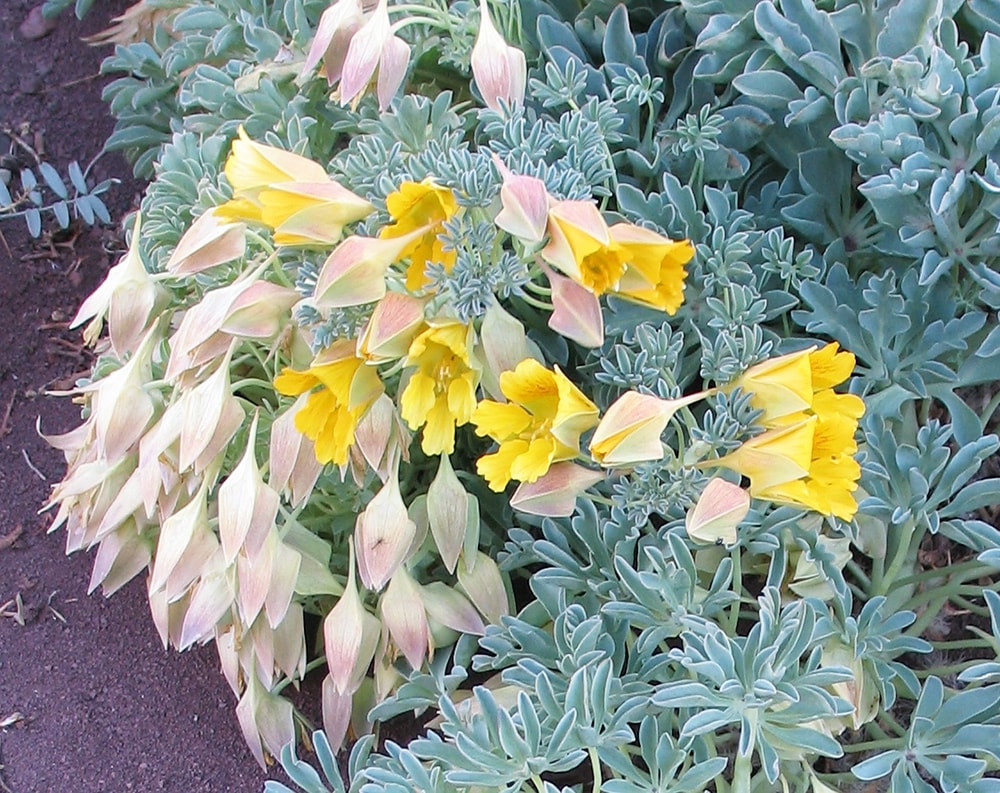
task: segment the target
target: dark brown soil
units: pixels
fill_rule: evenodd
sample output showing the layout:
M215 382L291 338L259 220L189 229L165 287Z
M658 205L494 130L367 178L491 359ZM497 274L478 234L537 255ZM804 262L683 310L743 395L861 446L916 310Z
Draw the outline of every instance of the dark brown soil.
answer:
M36 420L48 433L70 430L79 420L78 408L68 400L45 397L45 390L64 386L89 368L89 358L78 349L79 332L64 329L82 298L96 286L121 252L119 228L81 229L56 237L60 244L30 240L20 219L0 225L10 253L0 241L0 607L0 678L0 793L117 793L121 791L223 792L261 790L265 777L245 746L233 711L236 702L221 673L214 648L199 648L181 655L162 648L148 613L143 580L137 580L109 600L86 593L92 560L83 554L64 557L62 533L46 534L49 518L36 513L63 472L63 458L36 435ZM99 63L109 50L89 48L79 40L105 27L111 15L123 12L129 0L100 0L81 24L66 13L50 36L27 42L17 31L36 0L1 0L0 5L0 127L30 124L31 141L44 146L44 155L63 175L71 159L84 166L96 156L113 125L99 94L109 78L98 76ZM131 180L129 167L117 156L104 156L93 169L97 180L113 176L123 181L105 196L116 224L136 203L141 187ZM7 153L9 139L0 134L0 155Z

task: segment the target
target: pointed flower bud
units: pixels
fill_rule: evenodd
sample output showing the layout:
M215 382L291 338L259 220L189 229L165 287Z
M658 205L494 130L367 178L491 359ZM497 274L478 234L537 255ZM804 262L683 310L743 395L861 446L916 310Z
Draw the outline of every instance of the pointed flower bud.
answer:
M380 300L386 293L385 274L390 265L397 261L410 241L410 237L386 239L356 236L349 236L336 247L323 264L317 279L313 302L316 308L320 310L355 306Z
M292 506L296 507L308 497L322 470L322 466L317 459L312 444L295 426L295 415L306 406L309 397L303 393L296 401L293 406L275 419L271 426L269 446L269 484L275 491L287 493Z
M392 33L388 11L387 0L380 0L372 15L351 39L343 65L340 91L342 104L347 105L361 95L378 69L377 92L380 110L387 108L402 83L409 61L410 49L406 42Z
M483 553L477 552L471 560L471 568L466 564L459 565L457 574L459 586L489 623L499 624L501 618L509 613L509 606L507 594L500 571L495 562Z
M358 517L354 536L360 577L366 588L375 591L381 590L406 558L416 531L416 525L409 517L399 489L398 471L394 470L387 481Z
M550 199L544 181L534 177L513 174L502 162L496 154L494 161L503 179L500 195L502 209L495 218L495 222L498 227L529 244L536 244L542 241L546 232Z
M589 487L604 479L604 472L594 471L569 462L561 462L553 465L545 475L532 483L522 482L511 498L510 503L513 508L523 513L551 517L569 517L575 510L577 498Z
M148 332L130 359L118 369L107 376L83 388L82 392L93 392L91 407L94 423L96 445L99 456L106 461L118 461L142 436L156 412L152 397L144 385L152 379L152 352L155 342L159 337L158 330L154 325Z
M548 268L544 268L552 289L553 311L548 320L548 326L561 335L587 348L598 348L603 344L604 338L603 318L599 301L593 293L569 278L558 275Z
M237 717L245 739L259 765L263 768L267 768L265 752L276 757L285 746L293 741L295 737L292 703L282 696L270 693L260 684L255 675L250 675L247 688L236 709Z
M256 461L255 451L259 413L255 412L249 431L244 456L218 489L219 534L226 564L232 564L239 550L245 546L253 553L261 549L273 526L279 506L279 494L265 484Z
M150 320L156 313L156 307L165 295L164 291L150 276L142 262L140 254L141 226L141 216L137 214L127 254L109 272L103 283L84 301L70 325L73 329L88 319L93 320L84 331L85 343L94 344L99 336L104 318L107 317L112 347L117 357L124 358L126 354L136 349Z
M424 323L424 310L425 302L409 295L392 292L385 295L376 306L358 342L358 354L365 359L378 364L397 360L407 355L410 345Z
M482 635L485 631L484 623L473 605L464 595L440 581L434 581L420 588L420 596L425 608L431 628L435 622L460 633Z
M363 23L363 8L360 0L339 0L327 8L321 15L316 33L302 69L304 74L311 72L322 59L328 84L332 85L340 80L350 41Z
M265 281L257 281L241 292L228 308L220 328L222 332L234 337L256 339L270 339L278 336L284 326L289 322L290 310L299 300L300 296L296 290Z
M441 454L438 471L428 490L427 499L427 513L431 532L442 559L448 571L453 574L465 541L469 517L469 496L455 474L448 455Z
M351 549L348 580L343 594L324 620L323 628L325 652L330 676L337 692L341 694L352 692L356 689L358 678L363 676L374 655L380 632L379 620L365 610L358 593L355 576L355 557Z
M228 354L210 375L183 396L183 423L180 434L179 461L179 470L183 471L193 466L202 467L209 460L204 455L206 451L221 452L219 430L228 430L232 415L237 415L241 421L245 413L232 391ZM227 444L232 433L221 437L222 445Z
M216 215L214 209L210 209L197 218L180 239L166 265L166 270L176 276L189 276L202 272L211 268L244 257L246 247L245 224L221 221Z
M402 565L395 572L379 601L379 612L393 642L403 654L412 669L419 670L425 658L432 650L426 614L424 610L419 587L407 571Z
M688 512L685 523L687 534L695 542L701 544L723 544L728 547L735 545L738 540L737 527L747 516L750 506L750 495L740 487L720 478L714 478L707 484L694 507Z
M480 0L480 27L471 56L471 67L476 85L487 107L501 113L501 100L510 107L523 104L526 84L526 59L522 51L507 44L490 19L487 0Z
M610 406L595 431L590 444L590 450L594 460L604 466L623 466L662 459L663 449L660 437L666 426L677 410L703 398L706 394L702 392L681 399L667 400L650 395L633 392L626 392Z

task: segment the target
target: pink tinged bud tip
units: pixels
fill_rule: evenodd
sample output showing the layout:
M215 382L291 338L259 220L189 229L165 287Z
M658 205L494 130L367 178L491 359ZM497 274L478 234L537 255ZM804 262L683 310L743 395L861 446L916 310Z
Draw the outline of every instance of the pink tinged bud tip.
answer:
M530 514L549 517L568 517L574 513L577 499L584 491L604 478L604 472L594 471L569 462L561 462L551 466L548 472L533 483L522 482L511 498L511 506L518 511Z
M602 346L604 339L603 321L599 300L594 294L571 279L559 275L550 269L543 267L549 279L552 290L553 311L548 322L548 326L565 337L587 348L596 348Z
M495 218L496 226L527 243L536 244L542 241L546 232L550 197L543 181L534 177L514 174L507 169L498 156L494 154L494 161L503 178L500 194L502 209Z
M750 496L744 489L721 478L714 478L707 484L693 509L688 512L685 523L688 536L694 541L701 544L722 544L728 547L736 544L738 540L737 527L746 518L750 507Z
M501 101L509 106L523 104L526 81L526 61L523 51L508 45L491 21L486 0L480 0L480 27L471 57L471 66L475 83L480 92L487 107L501 113Z

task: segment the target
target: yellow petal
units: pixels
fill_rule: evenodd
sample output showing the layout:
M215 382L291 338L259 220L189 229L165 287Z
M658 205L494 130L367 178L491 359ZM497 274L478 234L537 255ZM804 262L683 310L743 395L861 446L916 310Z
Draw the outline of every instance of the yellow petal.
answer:
M528 449L528 441L516 439L501 444L499 450L495 453L481 457L477 461L477 472L485 478L490 488L495 492L502 492L510 481L512 477L511 468L515 460Z
M490 400L485 400L479 403L472 415L471 420L475 427L477 436L489 436L501 442L518 435L526 430L531 424L531 416L519 405L508 403L500 403Z

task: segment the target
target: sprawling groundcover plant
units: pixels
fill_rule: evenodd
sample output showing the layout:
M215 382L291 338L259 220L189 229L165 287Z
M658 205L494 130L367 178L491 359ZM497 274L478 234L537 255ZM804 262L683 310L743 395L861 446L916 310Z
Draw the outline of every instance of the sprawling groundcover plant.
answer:
M70 466L50 499L70 551L96 548L92 585L110 593L145 572L153 616L165 645L215 642L247 740L261 763L278 754L292 781L307 791L858 791L878 779L894 791L1000 791L1000 534L995 527L1000 480L989 476L999 371L1000 7L989 0L596 2L362 3L358 0L146 0L158 21L150 40L121 47L105 68L123 74L107 91L119 124L112 139L151 180L125 256L75 318L100 353L91 378L74 391L84 406L84 424L53 440ZM321 668L324 730L311 738L326 779L294 755L294 739L307 725L282 692ZM406 712L421 716L408 745L377 741L379 723ZM335 751L354 744L341 769Z

